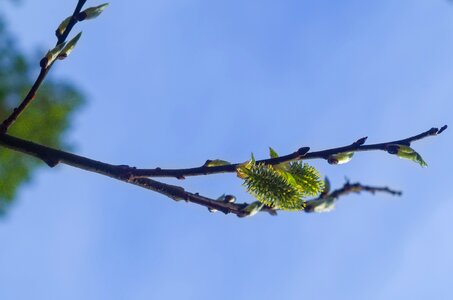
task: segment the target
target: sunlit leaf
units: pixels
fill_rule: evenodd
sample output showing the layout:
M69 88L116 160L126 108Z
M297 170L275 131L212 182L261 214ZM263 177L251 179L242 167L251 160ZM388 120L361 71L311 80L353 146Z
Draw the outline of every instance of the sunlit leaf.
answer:
M277 158L279 157L275 150L273 148L269 147L269 152L270 158Z
M420 154L410 147L405 145L393 144L392 144L387 147L387 151L392 154L396 154L397 156L401 158L406 159L413 161L417 163L422 167L427 167L427 164L423 159Z

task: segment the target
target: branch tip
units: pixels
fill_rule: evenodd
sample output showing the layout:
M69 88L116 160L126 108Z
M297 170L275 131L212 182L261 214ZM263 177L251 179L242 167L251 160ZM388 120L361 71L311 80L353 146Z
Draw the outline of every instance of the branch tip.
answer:
M355 142L352 144L358 147L359 146L363 145L366 141L368 137L366 136L367 137L363 137L359 139Z
M299 156L303 156L310 151L310 147L302 147L298 149L297 152Z
M438 131L437 134L441 134L442 132L448 128L448 125L446 125L442 126Z

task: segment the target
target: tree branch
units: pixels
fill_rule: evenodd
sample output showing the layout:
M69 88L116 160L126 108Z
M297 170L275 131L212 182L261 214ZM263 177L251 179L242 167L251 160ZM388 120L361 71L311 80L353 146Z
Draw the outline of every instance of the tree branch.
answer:
M231 213L241 217L246 217L249 213L244 210L249 204L245 203L239 204L226 201L220 199L216 200L202 196L197 193L191 193L186 191L181 187L167 184L147 178L140 177L136 177L134 173L141 170L124 165L114 165L98 161L38 144L5 134L0 134L0 145L13 150L33 156L45 162L48 166L53 167L60 163L88 171L93 172L160 193L176 201L183 200L201 205L208 208L211 211L220 211L226 214ZM438 134L447 128L444 126L439 130L435 128L412 137L401 140L385 143L364 146L360 145L364 139L359 140L359 143L354 143L349 146L336 148L315 152L309 158L324 158L326 152L329 155L357 149L354 151L384 150L389 145L403 143L407 144L425 137ZM362 185L360 183L350 184L348 181L342 188L321 196L315 199L307 201L305 212L313 212L316 204L328 198L334 199L335 202L339 197L349 193L365 191L373 193L380 192L385 192L394 195L399 195L402 193L385 187L374 187ZM280 163L288 160L292 160L301 158L305 159L311 153L307 153L307 148L300 148L304 150L297 151L289 155L280 157L276 159L272 159L257 161L264 163ZM276 214L276 209L265 206L260 211ZM231 167L231 165L221 167ZM210 169L219 167L209 167ZM213 174L209 172L205 174ZM365 150L360 149L365 147Z
M342 196L352 193L368 192L374 194L378 192L387 193L394 196L401 196L403 192L399 191L393 190L387 187L378 187L363 185L359 183L355 183L351 184L348 180L343 186L343 187L326 194L322 194L317 198L306 202L306 206L304 210L306 213L316 212L316 207L323 202L329 201L329 204L332 205Z
M40 73L22 102L0 126L0 145L5 147L37 158L45 162L48 166L53 167L61 163L88 171L93 172L160 193L177 201L182 200L206 207L211 211L220 211L226 214L230 213L242 217L249 216L259 211L267 212L275 216L277 209L269 206L265 206L259 202L237 204L233 196L223 196L217 199L212 199L195 193L187 192L181 187L160 182L148 177L174 177L180 179L190 176L204 175L229 172L234 173L242 163L230 164L221 162L222 165L213 166L210 160L200 167L185 169L139 169L125 165L113 165L49 147L15 137L6 134L9 128L33 100L37 91L54 63L55 56L48 60L48 54L42 59ZM446 125L439 129L435 128L408 138L384 143L365 145L366 137L360 139L350 145L326 150L309 152L310 147L303 147L293 153L283 156L255 161L259 164L275 165L293 161L313 159L324 159L331 163L335 163L331 156L346 152L356 152L378 150L386 151L393 154L395 152L394 145L402 145L409 146L413 142L431 136L438 135L446 129ZM341 188L331 192L325 191L317 198L306 201L304 211L309 212L317 211L328 208L341 196L354 192L358 193L364 191L373 193L380 192L388 193L400 196L401 192L392 190L387 187L374 187L362 185L358 183L351 184L348 182ZM72 16L66 19L57 31L57 46L62 45L75 24L88 16L82 16L81 9L87 0L79 0ZM101 11L105 5L93 8Z
M51 62L46 68L45 64L41 63L41 68L39 74L31 88L23 100L18 107L14 108L11 114L4 120L0 126L0 133L6 133L8 130L22 113L34 99L37 92L45 78L52 66L54 62ZM69 22L61 36L59 36L57 42L55 46L57 46L64 42L75 24L77 23L77 18L83 6L87 0L79 0L77 5L71 18Z
M448 127L445 125L440 128L432 128L424 132L408 138L383 143L364 145L367 137L362 138L351 144L351 145L318 151L309 152L310 148L306 147L301 148L297 151L288 155L283 156L276 158L257 160L256 163L275 165L280 163L299 160L322 159L328 160L330 156L345 152L357 152L378 150L387 151L389 145L399 144L409 146L412 142L417 141L430 136L434 136L443 132ZM229 173L236 172L236 170L241 163L238 163L209 167L208 162L199 167L182 169L164 169L160 168L148 169L129 168L130 175L136 177L174 177L180 179L190 176L195 176L222 173Z

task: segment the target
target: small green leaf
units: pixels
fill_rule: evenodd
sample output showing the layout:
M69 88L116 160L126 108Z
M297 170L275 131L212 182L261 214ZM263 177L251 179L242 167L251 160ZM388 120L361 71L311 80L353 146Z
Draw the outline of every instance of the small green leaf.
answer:
M78 19L79 21L93 19L97 17L108 7L109 3L104 3L104 4L97 6L88 8L83 11L78 15Z
M331 164L344 164L349 162L352 158L354 154L354 152L341 152L343 153L334 154L328 157L328 163Z
M258 201L256 201L246 206L243 210L243 211L247 213L246 216L249 217L250 217L256 214L263 208L264 204Z
M227 161L218 159L214 160L207 160L204 166L209 167L214 167L219 166L230 165L231 163Z
M251 162L254 164L256 162L253 152L251 154Z
M427 167L427 164L423 159L420 154L410 147L403 145L396 144L392 144L387 147L387 151L392 154L396 154L398 157L406 159L411 160L417 163L422 167Z
M269 152L270 158L277 158L279 157L275 150L273 148L269 147Z
M70 40L62 50L58 56L59 59L63 59L67 57L73 50L74 48L81 36L82 32L79 32L75 37Z

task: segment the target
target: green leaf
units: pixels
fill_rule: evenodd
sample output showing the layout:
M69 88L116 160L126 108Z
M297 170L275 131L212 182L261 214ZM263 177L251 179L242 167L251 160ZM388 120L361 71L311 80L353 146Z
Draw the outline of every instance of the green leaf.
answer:
M256 162L253 152L251 154L251 162L254 164Z
M341 152L343 153L334 154L330 156L329 155L328 162L330 164L344 164L349 162L352 158L354 154L354 152Z
M279 157L275 150L273 148L269 147L269 152L270 158L277 158Z
M396 155L401 158L406 159L413 161L417 163L422 167L427 167L427 164L423 159L420 154L410 147L403 145L396 144L392 144L387 147L388 152Z

